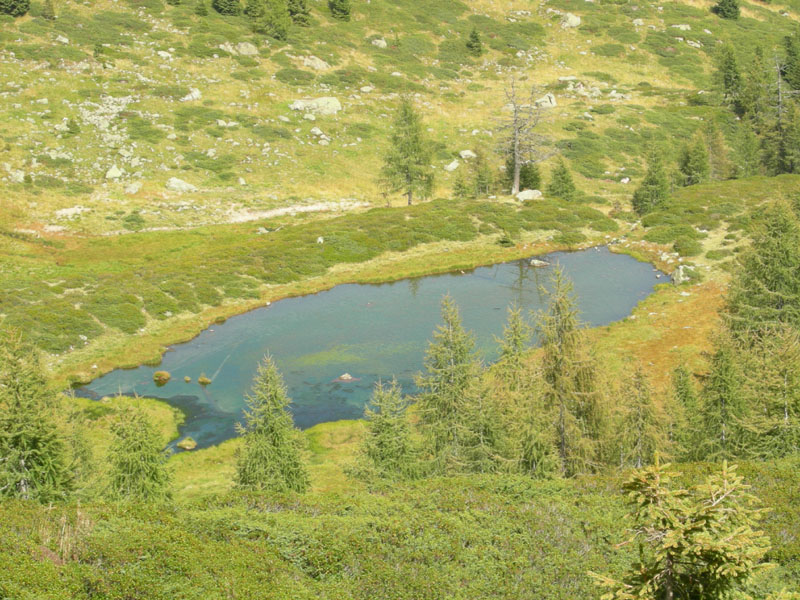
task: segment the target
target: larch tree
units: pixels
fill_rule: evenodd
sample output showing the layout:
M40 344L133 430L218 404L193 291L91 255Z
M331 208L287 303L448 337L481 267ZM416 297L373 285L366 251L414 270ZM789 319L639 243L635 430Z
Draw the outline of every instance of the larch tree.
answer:
M164 440L142 410L127 410L122 413L112 427L114 437L109 450L110 473L109 478L108 495L113 499L147 502L162 501L170 498L170 476L166 462L170 454L165 449Z
M522 168L526 165L535 165L554 155L555 151L551 150L549 140L539 133L539 127L548 109L545 103L537 102L536 98L541 90L533 86L526 97L522 97L516 79L513 75L505 91L508 115L501 118L498 127L498 133L501 139L503 154L508 157L508 162L512 167L512 171L508 175L511 182L511 194L516 195L520 192Z
M73 480L65 442L51 416L56 404L55 394L49 388L36 350L23 339L20 333L8 330L0 332L0 497L10 497L48 502L64 500L72 490Z
M697 391L693 383L691 372L684 366L679 366L672 372L671 387L673 414L669 418L673 424L673 431L672 440L677 446L676 454L689 460L693 460L697 454L696 448L698 441L698 437L701 433L698 423L699 411L699 401Z
M310 10L307 3L307 0L288 0L287 4L287 8L292 21L296 25L303 27L310 26L311 22Z
M742 77L735 50L732 44L727 43L721 45L716 56L716 64L715 79L720 87L725 101L733 108L735 112L741 116L742 112L739 103L739 96L741 92L742 81Z
M416 382L421 391L418 398L419 427L423 435L427 452L434 464L434 469L441 471L450 468L451 463L459 457L464 444L462 423L467 412L466 406L481 373L481 366L475 351L475 341L473 336L463 328L458 309L451 297L447 296L442 300L442 323L435 331L424 358L424 372L418 376Z
M522 309L517 306L509 306L507 320L503 330L503 337L497 340L499 347L498 367L512 390L516 390L521 384L521 380L524 376L525 368L523 358L530 345L533 334L533 330L522 314Z
M243 439L243 444L237 455L236 485L242 489L280 493L294 492L304 493L309 485L309 478L301 454L301 438L287 409L291 402L283 379L271 357L266 356L258 368L251 391L246 397L246 408L244 412L244 424L238 424L237 429Z
M548 292L548 308L539 318L539 330L542 348L542 361L541 368L543 383L542 401L550 416L560 473L567 477L592 470L598 465L601 454L600 444L605 428L605 416L597 367L579 318L571 282L565 279L562 269L558 268L553 272L552 290Z
M696 135L692 141L683 148L679 161L679 169L685 186L695 185L706 181L710 174L709 154L705 141L702 136Z
M722 18L729 19L738 19L740 15L740 9L739 0L719 0L712 9L713 12Z
M388 192L400 192L406 196L408 205L411 205L415 194L427 198L433 190L434 174L431 164L432 148L424 133L421 120L410 99L406 96L402 100L395 119L390 140L390 147L384 159L384 165L381 172L381 182Z
M351 4L350 0L328 0L328 6L334 19L345 21L350 21L351 15Z
M567 201L575 200L578 195L578 191L568 167L562 159L559 159L552 173L551 180L547 188L548 195Z
M619 468L631 467L640 468L652 464L658 452L663 452L667 444L663 417L658 414L652 396L652 388L641 366L636 364L622 391L623 397L622 415L619 424Z

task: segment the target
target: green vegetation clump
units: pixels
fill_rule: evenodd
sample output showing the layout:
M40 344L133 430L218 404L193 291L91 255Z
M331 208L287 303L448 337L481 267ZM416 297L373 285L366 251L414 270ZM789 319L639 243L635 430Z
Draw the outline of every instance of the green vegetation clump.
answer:
M153 375L153 379L156 384L161 386L166 384L171 378L171 374L167 371L156 371Z
M30 0L0 0L0 14L8 15L12 17L21 17L28 13L30 9Z

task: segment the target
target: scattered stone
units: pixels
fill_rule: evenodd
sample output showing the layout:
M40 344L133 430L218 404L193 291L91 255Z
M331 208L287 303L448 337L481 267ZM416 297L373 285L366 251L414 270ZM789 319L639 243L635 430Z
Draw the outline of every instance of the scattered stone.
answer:
M246 180L242 177L238 177L238 183L240 186L244 186L247 185Z
M465 160L477 158L477 154L474 151L470 150L462 150L459 154L462 159Z
M639 18L632 20L632 24L636 27L640 27L644 26L644 20L640 18Z
M675 24L677 25L673 25L670 27L675 28L684 31L690 31L692 27L688 24Z
M316 121L316 116L312 113L305 113L302 117L306 120L312 121Z
M672 280L673 284L678 285L685 283L690 281L690 277L686 271L686 266L682 265L678 266L672 274Z
M141 190L142 186L141 182L137 181L129 184L124 189L125 194L130 195L135 195Z
M387 48L388 44L384 38L376 38L371 41L371 44L376 47L383 49Z
M530 259L529 264L533 267L538 268L542 268L550 266L550 265L551 264L546 261L541 260L537 259Z
M342 108L340 101L334 97L321 97L316 99L306 100L295 100L289 107L291 110L309 112L318 115L328 116L337 114Z
M197 187L176 177L172 177L168 179L166 184L166 188L171 191L182 193L187 192L193 192L197 191Z
M452 172L456 170L460 165L460 162L457 160L453 160L453 161L444 167L444 170L448 172Z
M168 52L162 50L158 50L156 54L161 58L165 60L172 60L172 55Z
M240 55L245 56L254 56L258 55L258 48L253 44L249 42L240 42L235 46L236 50Z
M55 39L56 42L66 45L69 45L69 39L66 37L62 35L58 35Z
M561 26L563 29L576 28L581 25L581 18L578 16L571 13L565 13L562 18L561 22Z
M303 59L303 65L317 71L324 71L330 69L331 67L328 63L321 59L317 57L312 55L313 56L308 56Z
M123 175L122 171L115 165L114 165L108 169L104 177L109 180L118 179Z
M180 100L183 102L194 101L200 100L202 97L200 90L196 88L190 88L190 92Z
M370 93L375 90L374 89L372 86L362 86L359 90L363 93Z
M536 106L543 108L552 108L557 106L556 97L551 93L547 93L542 97L535 101Z
M620 183L625 184L626 184L630 183L631 179L628 177L623 177L620 181Z
M525 201L541 199L544 196L540 190L525 190L518 193L516 197L520 201Z
M316 243L319 244L323 244L324 242L324 237L321 236L317 238Z

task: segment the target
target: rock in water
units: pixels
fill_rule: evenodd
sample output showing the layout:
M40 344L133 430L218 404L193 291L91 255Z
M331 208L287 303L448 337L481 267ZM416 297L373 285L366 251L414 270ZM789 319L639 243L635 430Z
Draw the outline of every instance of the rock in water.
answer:
M537 259L530 259L530 264L532 267L541 268L549 266L551 264L546 261L541 260Z
M176 446L184 450L192 450L196 448L198 443L191 437L187 437L177 443Z

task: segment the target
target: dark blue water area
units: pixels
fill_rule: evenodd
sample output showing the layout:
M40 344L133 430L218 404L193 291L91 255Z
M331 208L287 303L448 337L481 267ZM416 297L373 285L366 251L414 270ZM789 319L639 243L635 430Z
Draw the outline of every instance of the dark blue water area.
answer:
M582 318L590 327L607 324L627 317L636 304L653 292L654 286L669 279L648 264L602 247L568 253L559 252L540 257L552 266L533 267L527 259L461 272L376 284L346 284L312 295L285 299L212 326L191 341L171 347L158 367L147 366L110 372L77 392L95 398L120 394L160 398L181 409L187 416L180 435L193 437L201 448L217 444L236 435L235 423L240 420L245 398L260 360L269 352L283 374L293 401L292 410L296 424L304 429L322 422L360 418L376 381L396 377L408 394L414 392L414 376L421 370L424 354L433 331L440 321L440 302L447 293L458 303L465 327L473 332L482 358L489 363L497 357L496 336L501 336L509 305L515 304L534 314L546 306L542 288L548 288L553 265L559 264L573 283ZM172 379L160 388L151 379L156 370L170 371ZM196 382L201 373L213 380L206 388ZM344 372L356 378L348 382L336 381Z

